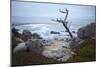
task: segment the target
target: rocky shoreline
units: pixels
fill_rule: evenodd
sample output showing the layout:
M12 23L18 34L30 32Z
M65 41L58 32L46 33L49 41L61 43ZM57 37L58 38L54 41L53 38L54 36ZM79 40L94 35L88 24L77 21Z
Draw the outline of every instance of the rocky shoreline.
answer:
M23 53L24 52L31 52L39 54L47 58L48 58L58 61L63 62L67 62L67 59L69 62L69 59L76 55L77 55L77 54L76 50L80 48L80 49L84 47L84 43L86 40L87 42L90 37L90 39L94 39L93 41L95 40L95 23L92 23L88 25L79 29L77 34L78 36L79 37L67 38L69 39L64 38L66 39L55 38L51 40L44 40L40 35L36 33L32 34L30 31L26 30L24 30L22 34L19 34L15 28L13 29L12 30L12 46L15 46L13 47L12 47L13 55L14 55L21 52ZM52 32L55 34L57 33ZM92 30L89 29L93 28L92 29ZM90 35L92 36L89 36Z
M13 52L15 53L23 51L27 51L34 52L38 53L48 58L50 58L54 59L58 61L65 61L75 53L71 51L70 46L71 41L67 42L60 40L55 40L49 41L44 43L42 39L29 39L25 42L20 43L14 48Z

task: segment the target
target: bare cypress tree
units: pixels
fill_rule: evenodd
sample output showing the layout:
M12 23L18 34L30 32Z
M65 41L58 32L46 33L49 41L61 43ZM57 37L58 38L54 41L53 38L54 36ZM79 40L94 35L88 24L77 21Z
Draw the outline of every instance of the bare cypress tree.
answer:
M64 10L66 11L61 11L59 8L59 12L64 13L62 14L66 14L64 20L60 19L57 18L56 20L52 19L52 21L56 21L57 22L62 23L66 30L69 34L72 39L73 37L73 36L71 32L68 27L68 21L66 21L68 16L69 10L67 9Z

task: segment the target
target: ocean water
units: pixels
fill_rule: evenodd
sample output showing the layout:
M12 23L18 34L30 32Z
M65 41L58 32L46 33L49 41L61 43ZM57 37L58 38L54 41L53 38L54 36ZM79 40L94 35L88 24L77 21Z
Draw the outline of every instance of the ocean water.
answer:
M35 20L31 18L24 18L22 17L18 18L18 17L12 20L12 24L16 25L15 26L15 28L17 28L21 34L23 31L24 30L28 30L33 33L38 33L39 35L45 39L51 39L57 37L59 37L60 35L61 38L66 37L70 37L66 35L68 35L68 33L64 31L66 31L66 30L62 24L63 23L54 22L49 19L51 18L43 18L39 19L39 18ZM71 32L74 31L76 32L76 33L73 33L74 36L77 36L77 33L78 30L79 28L84 26L90 23L95 22L95 19L91 19L87 18L89 19L85 18L87 19L83 18L84 19L80 18L76 18L78 19L68 19L69 23L68 26ZM59 36L58 34L52 34L49 32L53 31L60 32Z
M28 30L32 33L38 33L42 38L47 39L51 39L60 35L56 34L52 34L49 32L53 31L60 32L60 34L62 37L67 35L69 33L64 32L65 29L64 28L62 24L26 24L28 25L23 25L15 26L19 31L21 34L23 31L24 30Z

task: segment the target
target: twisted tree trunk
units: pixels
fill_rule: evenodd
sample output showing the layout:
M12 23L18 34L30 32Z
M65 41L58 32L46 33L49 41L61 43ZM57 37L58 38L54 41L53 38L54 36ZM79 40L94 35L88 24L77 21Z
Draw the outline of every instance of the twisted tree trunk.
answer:
M73 36L68 27L68 25L67 27L68 22L66 22L68 14L68 10L66 8L66 12L64 13L66 13L65 18L63 23L62 21L62 23L66 30L69 34L72 39L73 37Z

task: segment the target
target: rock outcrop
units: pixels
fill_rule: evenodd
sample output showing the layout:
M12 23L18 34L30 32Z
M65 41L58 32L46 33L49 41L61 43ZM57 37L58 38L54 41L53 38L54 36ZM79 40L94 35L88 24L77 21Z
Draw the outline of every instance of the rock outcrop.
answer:
M40 37L40 35L36 33L33 33L32 36L34 39L42 39L42 37Z
M96 33L96 23L90 23L92 24L88 24L87 26L82 27L78 30L77 34L80 39L84 39L91 38L95 37Z
M28 52L32 52L33 50L33 52L41 54L41 53L43 50L43 45L41 41L37 40L30 39L25 42L17 44L17 45L14 49L13 51L14 53L19 52L25 51Z
M27 50L27 47L24 42L22 43L17 44L17 46L15 47L13 51L14 53L18 52L22 52Z
M63 61L61 62L68 61L66 60L74 54L69 47L70 42L59 41L57 40L53 40L51 44L50 42L50 45L48 45L44 46L44 51L43 49L42 55L49 58L52 58L58 61Z
M54 34L60 34L60 32L52 31L49 33Z
M29 50L29 51L33 51L37 53L41 54L41 53L43 50L43 45L41 41L39 40L35 40L29 39L31 40L26 41L26 45Z
M32 33L31 32L27 30L23 30L23 32L21 36L21 39L25 41L26 41L32 37Z

